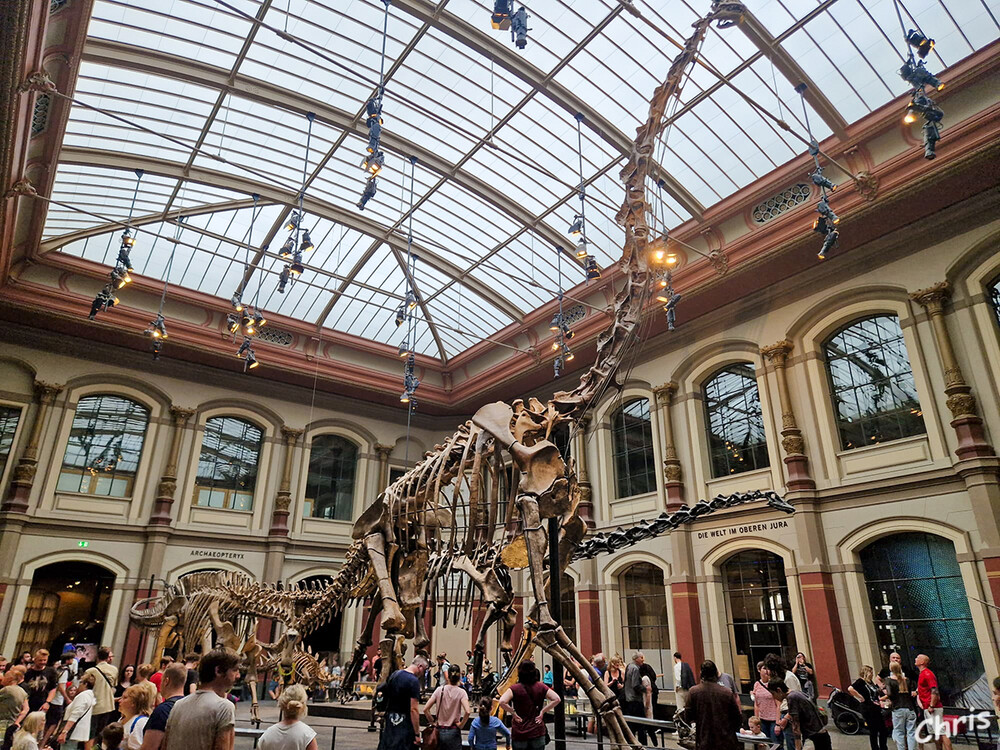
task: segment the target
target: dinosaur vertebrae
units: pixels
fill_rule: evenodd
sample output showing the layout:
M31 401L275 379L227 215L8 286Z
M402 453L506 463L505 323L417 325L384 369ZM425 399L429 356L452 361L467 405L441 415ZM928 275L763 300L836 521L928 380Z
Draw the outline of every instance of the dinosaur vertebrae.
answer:
M659 536L713 512L765 499L769 507L788 513L794 513L794 508L773 491L755 490L747 493L735 493L728 496L719 495L710 501L701 501L691 507L685 505L672 513L664 512L656 518L651 520L645 519L626 529L619 528L610 532L601 532L589 538L578 546L573 556L573 561L588 559L629 547L645 540Z

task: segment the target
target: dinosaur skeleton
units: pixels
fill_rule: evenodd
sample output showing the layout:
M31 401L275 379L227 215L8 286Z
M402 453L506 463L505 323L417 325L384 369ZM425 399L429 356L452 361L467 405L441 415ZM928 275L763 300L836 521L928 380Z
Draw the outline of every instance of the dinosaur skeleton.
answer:
M596 361L574 390L558 392L546 403L533 399L485 405L471 419L379 495L355 522L347 562L331 583L313 590L279 589L231 574L190 592L180 627L191 635L215 632L217 640L243 646L244 653L263 647L255 642L248 623L261 616L282 621L287 627L280 644L269 644L289 665L296 640L348 604L371 596L372 604L344 682L348 687L355 678L376 616L381 615L383 679L402 666L403 642L410 637L418 653L429 645L422 614L434 592L443 587L445 608L456 585L477 593L486 611L475 640L473 682L480 684L487 631L501 623L501 650L509 655L507 673L537 645L562 664L603 719L614 750L639 747L611 690L552 616L547 598L547 575L561 573L571 561L608 552L663 533L712 512L751 500L767 500L769 505L785 511L792 509L773 493L732 496L699 503L627 529L598 535L583 543L586 525L577 512L580 494L573 461L565 462L551 438L559 426L575 427L608 388L616 385L621 369L638 345L638 326L651 297L647 245L650 233L645 185L655 144L663 129L666 106L676 96L712 22L724 29L741 21L743 4L715 0L708 14L693 24L694 30L650 100L648 120L639 127L627 162L620 173L626 197L615 219L626 231L621 267L626 277L614 301L614 321L598 338ZM533 598L518 651L514 653L509 638L516 623L511 570L526 570ZM556 519L561 532L558 544L559 571L546 571L548 519ZM512 479L505 482L508 461L512 467Z

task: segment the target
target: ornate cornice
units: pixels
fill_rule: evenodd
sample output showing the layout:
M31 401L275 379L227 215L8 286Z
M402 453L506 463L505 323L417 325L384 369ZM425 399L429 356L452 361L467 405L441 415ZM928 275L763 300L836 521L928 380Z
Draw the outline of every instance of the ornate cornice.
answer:
M772 361L776 367L784 367L786 363L788 355L793 348L792 342L788 340L783 340L760 348L761 355Z
M910 293L909 297L927 310L928 314L932 315L942 313L945 304L950 298L951 292L950 285L946 280L935 284L927 288L918 290Z
M659 406L670 406L679 386L675 381L670 381L651 389L656 399Z

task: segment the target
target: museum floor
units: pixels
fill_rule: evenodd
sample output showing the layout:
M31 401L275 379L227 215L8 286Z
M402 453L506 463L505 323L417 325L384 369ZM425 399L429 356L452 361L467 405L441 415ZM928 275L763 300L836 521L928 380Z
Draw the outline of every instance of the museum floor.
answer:
M376 750L378 743L378 734L367 732L367 722L319 717L309 717L305 720L317 733L317 743L320 750ZM866 736L848 737L834 730L832 732L834 750L861 750L869 746ZM278 712L276 706L272 703L263 703L260 709L263 729L278 720ZM591 738L586 739L570 738L567 742L567 750L586 750L598 746ZM249 728L249 704L240 704L237 709L237 728ZM253 746L251 738L237 737L236 750L251 750ZM666 750L676 750L680 746L675 742L667 741ZM336 726L336 744L331 747L331 742L334 726ZM811 750L811 745L807 745L805 750ZM554 743L550 743L549 748L554 747Z

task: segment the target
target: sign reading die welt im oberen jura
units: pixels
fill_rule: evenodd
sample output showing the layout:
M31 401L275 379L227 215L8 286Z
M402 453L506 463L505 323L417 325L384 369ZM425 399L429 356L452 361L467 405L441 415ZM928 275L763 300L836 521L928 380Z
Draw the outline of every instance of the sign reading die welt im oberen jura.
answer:
M724 538L753 534L770 533L791 528L788 520L783 519L764 522L739 525L697 532L697 540L707 539Z

